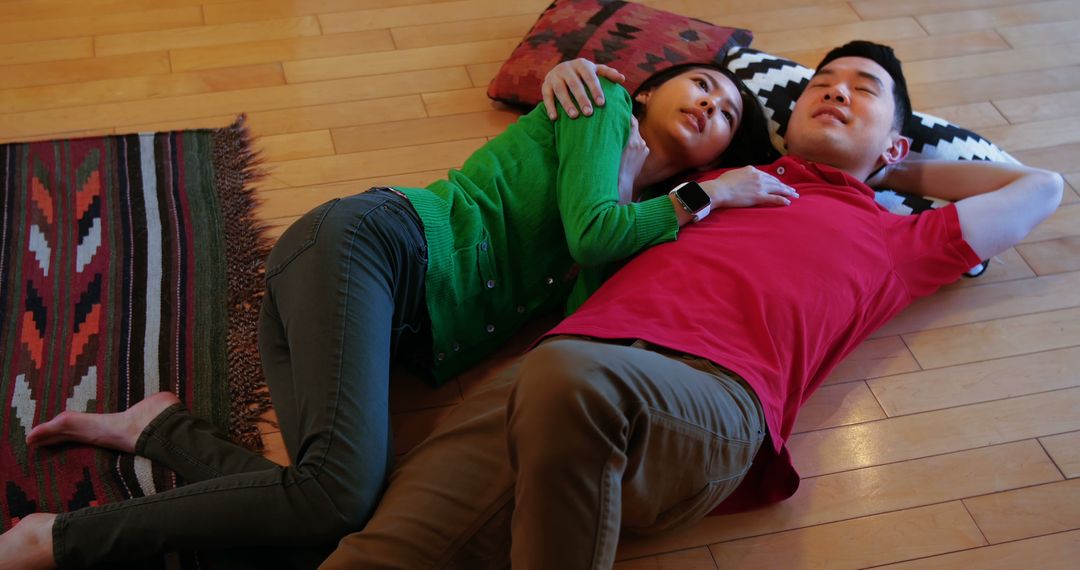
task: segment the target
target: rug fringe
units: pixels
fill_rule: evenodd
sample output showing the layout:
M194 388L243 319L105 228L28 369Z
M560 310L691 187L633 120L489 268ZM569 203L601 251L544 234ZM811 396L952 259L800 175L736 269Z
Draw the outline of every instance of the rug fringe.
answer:
M273 243L267 234L267 226L256 218L255 212L259 202L253 184L265 176L262 157L253 149L253 137L245 124L246 116L241 114L232 125L213 131L213 156L217 189L225 222L224 233L228 282L228 366L230 398L229 433L234 442L253 450L263 450L263 444L258 425L262 415L272 407L259 356L257 334L260 305L264 292L265 261Z

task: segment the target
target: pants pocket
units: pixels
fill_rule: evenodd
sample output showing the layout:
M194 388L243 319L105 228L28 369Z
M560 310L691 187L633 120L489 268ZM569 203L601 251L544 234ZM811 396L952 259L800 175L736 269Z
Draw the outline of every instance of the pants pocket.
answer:
M283 234L273 248L267 260L266 280L270 279L284 269L295 258L315 244L319 230L327 215L341 199L335 198L313 209L292 224Z

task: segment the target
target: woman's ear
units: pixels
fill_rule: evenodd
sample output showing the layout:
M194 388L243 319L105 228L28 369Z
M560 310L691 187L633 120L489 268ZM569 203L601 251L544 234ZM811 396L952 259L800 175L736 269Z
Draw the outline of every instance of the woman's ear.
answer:
M640 92L634 96L634 100L642 105L646 105L651 96L652 89Z

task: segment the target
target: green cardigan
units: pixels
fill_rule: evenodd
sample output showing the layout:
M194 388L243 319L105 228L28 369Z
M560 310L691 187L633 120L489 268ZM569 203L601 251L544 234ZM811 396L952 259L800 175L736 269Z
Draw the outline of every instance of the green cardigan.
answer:
M570 120L560 108L560 119L550 122L541 104L469 157L460 170L450 170L448 177L423 188L397 188L407 196L423 221L429 256L425 295L431 319L436 383L440 384L487 356L533 316L566 306L579 267L592 268L623 259L653 245L675 239L678 229L677 217L667 196L628 205L618 205L617 183L622 153L628 137L631 112L631 96L621 87L602 79L606 103L589 118ZM595 291L596 278L588 285L575 288L576 297Z

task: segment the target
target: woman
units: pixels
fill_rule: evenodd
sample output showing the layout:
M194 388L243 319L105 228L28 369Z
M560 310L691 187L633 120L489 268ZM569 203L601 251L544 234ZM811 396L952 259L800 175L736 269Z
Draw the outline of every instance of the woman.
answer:
M578 265L592 268L622 259L652 245L675 239L679 227L695 218L673 194L623 204L633 195L684 172L710 166L732 143L744 151L757 139L766 150L765 124L752 96L720 68L690 66L672 71L647 82L632 99L639 107L641 144L635 144L630 95L623 88L604 82L605 105L588 120L550 122L539 106L471 156L462 167L424 189L378 188L316 207L287 230L269 256L259 338L263 366L292 466L284 467L229 443L207 423L187 413L172 393L158 393L120 414L64 413L32 430L27 441L36 446L72 440L136 453L175 469L188 485L152 496L58 515L31 514L0 540L0 566L20 556L19 567L80 567L146 557L163 550L233 548L260 544L299 548L275 560L275 565L314 565L343 534L361 528L375 507L393 461L387 398L390 361L398 347L437 384L486 356L531 317L566 304ZM705 187L712 207L786 203L795 193L775 180L739 170Z

